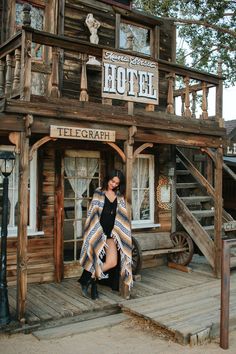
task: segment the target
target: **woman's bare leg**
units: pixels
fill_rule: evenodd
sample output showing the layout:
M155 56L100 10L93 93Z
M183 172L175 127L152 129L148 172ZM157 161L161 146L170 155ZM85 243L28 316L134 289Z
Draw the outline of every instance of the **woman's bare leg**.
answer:
M102 267L103 272L105 272L110 269L115 267L117 265L118 259L118 254L117 247L113 239L107 239L107 242L108 248L106 248L106 260L104 264L103 265L103 269Z

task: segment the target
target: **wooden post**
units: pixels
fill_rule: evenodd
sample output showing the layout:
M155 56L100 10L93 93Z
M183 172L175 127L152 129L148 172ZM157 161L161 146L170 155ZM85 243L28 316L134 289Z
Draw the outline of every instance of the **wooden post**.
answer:
M218 148L216 152L215 176L215 203L214 207L215 207L214 230L214 237L215 259L215 264L214 269L216 277L220 278L221 272L221 259L222 237L222 177L223 155L223 150L222 148Z
M207 86L206 82L202 82L202 90L203 94L202 99L202 111L201 118L204 119L208 119L207 104Z
M166 76L168 80L168 90L167 103L167 107L166 112L172 114L174 114L174 85L175 75L173 72Z
M22 30L22 41L21 62L21 69L20 94L20 98L23 100L30 101L31 91L31 53L32 37L32 33Z
M12 59L10 54L7 54L6 59L6 76L5 87L5 91L6 97L10 97L12 90Z
M0 97L3 96L4 96L4 90L5 92L4 88L5 84L4 76L4 72L5 62L2 60L0 60Z
M184 112L185 108L184 104L185 100L185 95L183 92L181 95L181 115L184 116Z
M218 86L216 88L216 120L219 124L220 127L224 127L224 121L222 117L223 115L223 88L222 69L222 61L219 60L218 63L218 75L220 79Z
M126 158L125 172L126 178L126 200L128 215L130 221L131 223L131 216L132 212L131 208L132 202L132 180L133 160L133 152L134 136L137 130L138 129L134 126L133 126L129 128L129 139L125 142L124 146L124 150ZM128 288L128 287L123 284L122 283L121 292L122 296L127 300L130 296L130 292Z
M62 173L63 169L61 168L62 162L61 152L56 151L55 162L55 169L56 173L55 180L55 221L54 225L55 233L54 252L55 256L55 281L59 283L62 279L62 270L63 272L62 266L63 262L62 255L63 232L62 229L63 225L62 223L63 201L63 193L62 180L63 178Z
M190 105L190 99L189 82L189 77L186 76L184 79L185 87L185 107L184 116L188 118L192 117L191 116Z
M192 113L192 118L196 118L196 100L197 94L195 90L193 91L192 92L192 107L191 105Z
M28 211L29 207L28 200L28 187L29 165L29 137L26 132L20 134L20 150L19 173L19 195L18 222L17 245L17 317L23 324L25 320L26 297L27 295L27 235Z
M81 88L80 97L80 101L84 102L89 100L89 97L87 91L87 72L86 63L88 59L88 58L87 54L80 54L81 62Z
M59 86L59 49L54 47L53 46L52 53L52 65L51 82L51 86L50 95L52 98L56 98L60 97Z
M16 49L15 52L15 67L14 71L13 86L12 94L15 95L19 93L20 83L20 68L21 62L20 64L21 56L21 51L18 49Z

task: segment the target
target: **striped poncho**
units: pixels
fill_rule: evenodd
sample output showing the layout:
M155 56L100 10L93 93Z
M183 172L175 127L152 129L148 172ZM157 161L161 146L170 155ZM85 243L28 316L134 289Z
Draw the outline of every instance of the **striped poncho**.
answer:
M95 274L98 279L105 278L102 268L103 263L102 260L107 246L106 241L106 236L100 223L100 219L105 200L105 192L100 189L96 189L88 212L88 216L85 225L83 243L80 258L80 263L83 268L90 272ZM131 264L132 260L132 247L130 223L127 215L127 211L125 201L123 197L117 195L117 207L114 225L111 236L115 241L120 254L120 272L121 280L130 288L132 285L132 268Z

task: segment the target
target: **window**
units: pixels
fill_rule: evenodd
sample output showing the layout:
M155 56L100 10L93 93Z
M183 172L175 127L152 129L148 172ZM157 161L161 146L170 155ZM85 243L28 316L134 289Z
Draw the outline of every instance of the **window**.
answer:
M124 22L121 22L120 26L120 30L119 45L120 49L124 49L137 52L140 53L150 55L151 53L150 42L151 30L148 28Z
M133 167L132 193L132 226L136 227L139 225L145 227L145 224L154 224L154 157L151 155L143 155L138 156L135 160Z
M19 155L16 155L15 165L12 173L9 177L8 201L9 205L8 214L8 232L9 236L17 236L17 226L18 218L17 214L18 202L18 194L19 172ZM36 153L30 163L30 166L28 188L29 207L28 212L28 226L27 230L29 235L32 235L36 233L36 182L37 158ZM3 177L0 172L0 211L2 208L2 204L3 182ZM1 146L1 150L11 150L6 146ZM0 212L0 226L2 221L2 212Z

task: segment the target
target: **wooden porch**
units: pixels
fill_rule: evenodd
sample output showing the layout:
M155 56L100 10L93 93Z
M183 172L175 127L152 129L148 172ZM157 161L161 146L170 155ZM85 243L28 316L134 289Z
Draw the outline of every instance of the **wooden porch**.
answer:
M47 330L59 326L65 326L77 323L115 314L124 311L130 315L137 315L154 323L168 331L174 339L183 344L191 342L195 344L202 340L202 336L206 339L219 336L220 312L220 280L213 277L211 269L202 256L195 256L190 266L192 271L188 273L183 272L163 266L154 268L142 269L142 281L135 281L130 300L125 300L119 296L117 292L113 292L107 287L99 285L99 298L95 301L82 297L77 279L67 279L60 283L32 284L28 285L28 295L26 309L26 323L21 328L17 322L12 321L7 330L11 332L20 331L28 331ZM10 308L13 317L16 312L16 287L12 286L8 288ZM230 316L231 329L236 323L236 298L231 295ZM236 291L236 271L231 270L231 294Z

